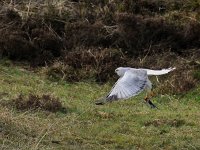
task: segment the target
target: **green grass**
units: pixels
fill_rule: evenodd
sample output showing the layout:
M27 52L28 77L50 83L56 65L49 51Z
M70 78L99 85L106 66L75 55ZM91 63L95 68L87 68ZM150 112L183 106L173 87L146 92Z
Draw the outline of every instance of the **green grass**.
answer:
M46 94L50 94L61 99L64 106L68 109L67 113L58 112L54 113L40 110L36 111L24 111L16 110L14 107L0 106L0 148L4 150L11 149L53 149L98 149L148 149L200 149L200 104L198 100L200 97L198 88L182 97L167 95L156 96L153 100L159 108L158 110L151 109L142 101L144 93L129 100L115 102L101 106L95 106L94 100L106 94L111 89L111 84L99 85L92 83L78 83L52 82L46 79L45 75L39 71L35 72L26 70L21 66L17 66L1 62L0 65L0 101L8 101L17 97L20 93L27 95L30 93L39 95Z

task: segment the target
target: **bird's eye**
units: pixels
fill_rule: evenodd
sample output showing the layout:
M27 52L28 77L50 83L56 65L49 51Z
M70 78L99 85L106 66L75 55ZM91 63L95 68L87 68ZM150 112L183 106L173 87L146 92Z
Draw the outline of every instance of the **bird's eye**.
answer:
M118 72L120 70L116 69L115 72Z

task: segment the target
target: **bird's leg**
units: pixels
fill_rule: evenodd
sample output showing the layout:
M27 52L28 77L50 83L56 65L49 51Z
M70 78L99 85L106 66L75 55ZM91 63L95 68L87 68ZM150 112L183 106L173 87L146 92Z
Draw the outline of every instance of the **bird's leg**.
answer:
M154 94L151 90L150 92L147 92L146 95L144 99L146 102L154 96Z
M152 91L150 92L148 92L145 97L144 99L151 107L152 108L157 108L152 102L150 99L155 95Z

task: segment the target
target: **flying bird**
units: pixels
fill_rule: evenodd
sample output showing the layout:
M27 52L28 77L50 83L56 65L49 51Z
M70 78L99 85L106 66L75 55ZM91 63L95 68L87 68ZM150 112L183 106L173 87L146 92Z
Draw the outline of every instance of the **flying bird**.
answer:
M156 108L156 107L152 102L150 99L150 98L152 95L151 88L152 90L152 84L148 77L148 76L155 75L161 75L166 74L174 70L176 68L171 68L159 70L155 70L139 68L139 69L127 67L120 67L115 70L115 71L120 78L117 81L114 85L111 90L106 97L100 99L96 101L97 106L98 105L102 105L106 103L107 102L111 102L113 101L127 99L134 96L139 94L141 92L146 89L147 90L147 94L145 98L145 100L152 108Z

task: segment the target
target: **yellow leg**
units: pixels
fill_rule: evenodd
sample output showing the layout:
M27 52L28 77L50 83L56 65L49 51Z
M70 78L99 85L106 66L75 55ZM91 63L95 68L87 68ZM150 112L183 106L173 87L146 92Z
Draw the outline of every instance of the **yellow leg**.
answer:
M149 98L147 93L146 96L144 98L145 101L147 102Z

